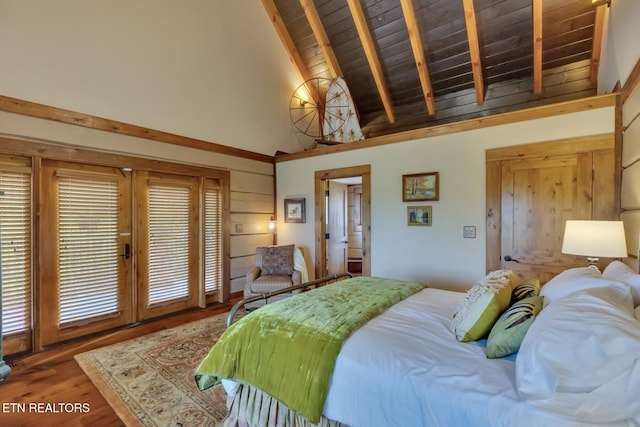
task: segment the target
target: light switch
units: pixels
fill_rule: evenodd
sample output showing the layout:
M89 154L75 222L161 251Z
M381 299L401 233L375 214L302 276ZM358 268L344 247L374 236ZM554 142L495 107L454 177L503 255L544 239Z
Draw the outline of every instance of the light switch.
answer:
M476 226L463 226L463 237L466 238L476 238Z

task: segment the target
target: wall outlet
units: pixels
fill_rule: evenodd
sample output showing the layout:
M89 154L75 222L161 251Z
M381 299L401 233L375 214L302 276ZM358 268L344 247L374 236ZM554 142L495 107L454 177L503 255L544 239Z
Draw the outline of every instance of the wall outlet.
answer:
M463 238L476 238L476 226L463 226Z

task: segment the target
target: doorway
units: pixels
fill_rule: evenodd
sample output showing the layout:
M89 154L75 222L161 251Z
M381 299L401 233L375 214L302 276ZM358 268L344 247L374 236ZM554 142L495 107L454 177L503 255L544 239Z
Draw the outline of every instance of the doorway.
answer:
M315 234L316 238L315 249L315 265L316 277L322 277L347 271L350 258L354 267L359 267L361 275L370 275L371 268L370 251L371 244L370 207L370 165L343 168L320 171L315 172ZM349 231L358 230L361 246L359 251L349 251L349 240L354 238L355 234ZM355 225L352 216L358 216ZM357 202L354 198L357 193Z

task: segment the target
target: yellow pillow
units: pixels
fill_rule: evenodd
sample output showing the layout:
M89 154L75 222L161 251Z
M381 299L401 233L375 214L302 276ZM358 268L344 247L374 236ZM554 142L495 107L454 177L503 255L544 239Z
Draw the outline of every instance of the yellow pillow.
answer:
M451 324L451 328L459 341L466 342L475 341L487 336L500 315L509 307L512 291L515 281L515 276L512 270L498 270L490 273L469 290L459 305Z

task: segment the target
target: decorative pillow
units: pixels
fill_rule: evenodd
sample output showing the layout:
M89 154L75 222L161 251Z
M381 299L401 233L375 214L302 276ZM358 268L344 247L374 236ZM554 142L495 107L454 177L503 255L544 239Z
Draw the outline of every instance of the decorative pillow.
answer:
M588 267L579 267L565 270L553 278L542 287L539 294L545 297L544 304L545 308L549 304L558 299L571 293L584 289L607 286L610 281L603 280L601 274L598 270Z
M542 310L527 332L516 358L516 384L519 396L532 406L569 418L590 423L608 424L638 417L640 410L640 329L633 315L632 297L628 286L620 284L608 287L588 289L572 293L570 297L559 299Z
M490 273L477 284L469 290L464 298L460 303L451 324L451 328L458 340L464 342L475 341L484 337L490 332L492 327L502 312L508 308L511 297L512 289L515 278L513 271L509 270L498 270Z
M612 261L605 269L601 275L606 279L613 280L624 283L630 286L634 303L634 307L640 305L640 274L634 273L632 269L625 264L619 261Z
M537 296L531 296L518 301L511 305L499 318L492 328L487 341L485 352L488 358L500 358L517 352L529 328L538 314L542 310L543 302L543 297Z
M292 275L294 271L293 257L294 249L294 244L285 246L263 247L262 258L261 274L266 275Z
M516 302L526 298L534 296L538 296L540 292L540 283L539 279L529 279L517 285L513 290L511 298L511 306Z

